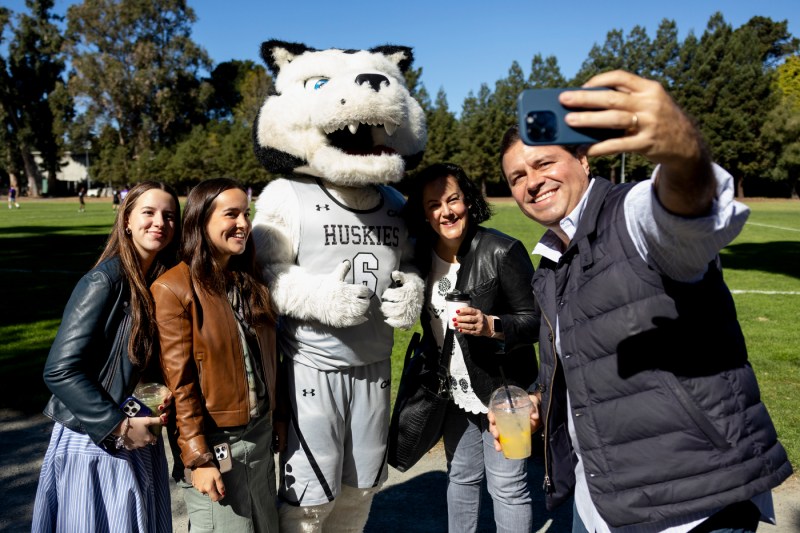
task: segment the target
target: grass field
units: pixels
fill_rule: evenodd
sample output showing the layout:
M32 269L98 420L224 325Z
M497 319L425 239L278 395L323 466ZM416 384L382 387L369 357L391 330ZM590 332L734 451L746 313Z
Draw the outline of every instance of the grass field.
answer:
M42 367L70 292L80 276L92 266L102 248L114 217L109 199L88 199L86 213L77 213L77 201L22 201L22 209L0 209L0 272L3 278L3 303L0 310L0 406L35 412L41 410L49 396L41 378ZM774 419L778 432L796 469L800 466L800 417L797 407L800 396L800 255L800 202L788 200L747 201L752 210L748 223L739 237L721 253L726 280L733 291L740 319L748 344L751 362L758 376L763 398ZM541 229L522 215L513 203L497 200L495 216L488 224L516 237L530 250L542 234ZM412 332L397 331L393 358L393 392L396 392L404 351Z

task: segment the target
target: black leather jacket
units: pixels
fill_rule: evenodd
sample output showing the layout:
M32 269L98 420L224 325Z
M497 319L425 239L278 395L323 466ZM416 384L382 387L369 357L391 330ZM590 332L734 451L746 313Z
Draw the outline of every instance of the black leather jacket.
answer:
M64 311L62 321L44 367L44 381L53 394L44 410L44 414L74 431L86 434L99 446L111 452L115 451L110 434L125 416L118 406L132 393L139 379L139 372L128 358L128 343L131 326L129 310L129 287L117 257L105 261L83 276L74 289Z
M538 369L533 343L538 339L539 324L535 300L529 288L534 270L528 253L521 242L498 231L478 226L470 229L457 255L460 266L455 289L471 294L471 306L479 309L485 314L500 317L505 340L468 335L454 334L461 347L473 389L480 400L488 405L490 394L502 384L500 366L509 382L526 390L536 381ZM438 352L430 326L430 315L424 306L421 319L425 353ZM424 278L430 272L432 248L421 243L415 254L415 261Z

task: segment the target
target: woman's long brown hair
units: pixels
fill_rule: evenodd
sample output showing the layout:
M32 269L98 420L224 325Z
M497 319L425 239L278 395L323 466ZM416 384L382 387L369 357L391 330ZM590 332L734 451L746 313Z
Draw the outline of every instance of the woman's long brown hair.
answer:
M216 198L225 191L231 189L238 189L246 193L245 189L235 180L228 178L216 178L201 182L190 191L185 208L183 222L183 234L180 251L180 258L189 265L191 277L196 288L212 294L226 296L228 286L233 283L239 286L244 303L244 318L250 325L276 324L275 313L271 306L269 291L256 272L254 244L252 234L248 234L244 253L230 257L226 268L215 259L206 229L209 218L214 208Z
M156 278L177 263L177 252L180 233L180 206L177 194L172 188L165 184L153 181L145 181L133 187L125 197L117 214L115 222L105 248L95 266L107 259L118 256L130 288L130 303L132 326L128 349L128 357L137 368L144 370L153 356L157 354L157 329L153 301L149 286ZM158 253L148 272L143 272L140 265L140 259L131 237L125 231L129 217L138 199L146 192L153 189L158 189L166 192L172 196L176 208L173 238L169 244Z

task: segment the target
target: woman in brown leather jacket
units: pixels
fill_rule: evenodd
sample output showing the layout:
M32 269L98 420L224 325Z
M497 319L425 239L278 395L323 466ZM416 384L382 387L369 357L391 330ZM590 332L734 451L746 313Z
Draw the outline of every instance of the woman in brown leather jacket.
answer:
M156 280L151 289L155 301L161 351L161 364L166 383L174 395L178 444L186 475L181 482L192 531L277 531L278 521L275 505L275 471L271 450L272 432L271 412L276 402L276 368L275 317L271 308L268 290L255 275L254 257L249 205L246 191L234 180L221 178L204 181L191 191L186 204L181 252L182 262Z

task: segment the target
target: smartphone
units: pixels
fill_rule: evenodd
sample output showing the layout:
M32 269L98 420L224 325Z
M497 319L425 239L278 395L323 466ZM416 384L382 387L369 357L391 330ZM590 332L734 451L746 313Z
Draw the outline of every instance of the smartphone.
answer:
M624 134L624 130L616 129L586 128L572 128L565 123L564 118L567 113L574 110L586 110L586 108L566 108L558 101L558 97L561 92L573 90L614 90L607 88L586 88L575 87L571 88L543 89L528 89L521 92L518 98L518 113L520 137L524 144L531 145L573 145L592 144L610 138L619 137Z
M218 464L220 473L224 473L229 472L232 468L232 459L230 455L229 443L224 443L213 446L214 456Z
M131 417L139 417L152 416L152 411L138 399L130 395L125 401L120 404L120 407L126 416Z

